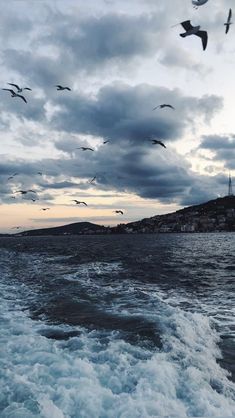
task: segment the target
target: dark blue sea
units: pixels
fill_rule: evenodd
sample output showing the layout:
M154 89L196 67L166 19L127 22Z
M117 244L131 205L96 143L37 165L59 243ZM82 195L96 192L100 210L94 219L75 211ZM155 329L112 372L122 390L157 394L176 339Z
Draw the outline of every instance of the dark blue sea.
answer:
M16 237L0 239L0 282L1 298L0 321L0 418L116 418L181 417L235 417L235 233L217 234L181 234L42 237Z

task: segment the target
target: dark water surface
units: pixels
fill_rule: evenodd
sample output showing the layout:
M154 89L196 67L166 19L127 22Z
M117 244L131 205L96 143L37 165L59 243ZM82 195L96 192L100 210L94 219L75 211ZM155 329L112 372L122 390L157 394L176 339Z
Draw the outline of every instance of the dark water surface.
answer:
M212 416L235 417L235 234L182 234L89 236L35 237L0 238L1 336L1 372L0 417L51 417L123 418Z

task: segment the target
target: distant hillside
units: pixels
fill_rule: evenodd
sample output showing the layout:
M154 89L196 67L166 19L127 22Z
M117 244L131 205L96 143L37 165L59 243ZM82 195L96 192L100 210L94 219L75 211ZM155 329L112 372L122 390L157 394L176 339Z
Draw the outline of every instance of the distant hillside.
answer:
M115 227L106 227L87 222L74 223L67 225L57 227L31 230L15 234L17 236L65 235L85 235L118 233L125 234L143 233L190 232L208 232L235 231L235 196L220 198L201 204L185 208L169 214L159 215L139 221L126 224L120 224Z
M104 226L97 225L89 222L81 222L77 223L74 223L62 226L49 228L38 229L26 231L16 234L17 235L28 236L49 235L67 235L76 234L74 235L81 234L93 234L104 233L106 229Z
M235 231L235 196L225 196L227 197L220 198L201 204L185 208L169 214L159 215L139 221L130 223L125 225L124 224L118 225L115 229L115 233L138 233L169 232L210 232L231 231Z

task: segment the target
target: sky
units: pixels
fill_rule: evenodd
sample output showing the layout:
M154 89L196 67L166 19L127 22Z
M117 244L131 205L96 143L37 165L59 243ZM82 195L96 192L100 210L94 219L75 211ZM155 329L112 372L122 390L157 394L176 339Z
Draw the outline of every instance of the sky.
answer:
M234 101L235 27L231 26L226 36L224 26L232 0L210 0L196 10L189 0L46 0L0 0L0 57L1 63L0 88L10 88L8 82L33 89L23 91L27 104L20 98L12 98L8 91L0 90L0 134L1 148L0 171L0 232L15 232L13 228L29 229L61 225L74 222L87 221L105 225L114 225L174 211L186 206L202 203L227 194L229 171L235 178L235 134ZM208 48L203 52L200 38L193 36L182 38L178 35L185 31L178 23L189 20L208 32ZM162 103L170 103L175 109L151 109ZM70 87L71 91L56 91L56 84ZM150 138L160 140L167 146L152 145ZM87 205L76 205L73 199L85 201ZM18 190L34 190L22 196ZM124 215L116 214L114 210L123 210ZM77 149L84 146L95 151Z

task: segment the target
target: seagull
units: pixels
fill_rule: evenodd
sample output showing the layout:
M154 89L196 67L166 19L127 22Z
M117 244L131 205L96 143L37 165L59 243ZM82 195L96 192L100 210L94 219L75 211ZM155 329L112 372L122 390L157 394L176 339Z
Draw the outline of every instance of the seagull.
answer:
M11 97L20 97L26 104L27 102L27 101L24 96L21 95L15 92L11 89L8 89L4 88L1 90L9 91L11 93Z
M152 141L152 144L157 145L157 144L162 146L162 147L166 148L165 144L162 142L158 140L153 139L149 141Z
M118 214L124 215L123 214L125 213L121 210L114 210L116 211L112 211Z
M15 176L19 174L20 173L16 173L12 174L10 177L9 176L7 180L10 180L14 178Z
M208 0L192 0L192 4L193 4L195 9L199 8L197 7L200 6L206 3Z
M71 200L74 201L77 205L82 204L84 204L86 206L88 205L84 202L76 200Z
M94 149L87 147L80 147L75 149L81 149L82 151L91 150L89 151L94 151Z
M227 21L227 22L223 24L227 27L226 28L225 33L227 34L229 30L231 24L232 24L231 20L232 14L232 10L230 7L228 16Z
M96 180L97 176L95 176L87 183L91 183L90 184L94 182Z
M106 140L102 143L105 144L106 144L110 142L109 140Z
M157 109L158 108L162 109L166 107L173 109L171 110L175 110L175 109L172 105L168 104L161 104L157 106L152 109L153 111Z
M41 208L40 210L44 211L49 210L51 209L49 208Z
M71 88L67 87L64 87L60 85L56 85L55 87L57 87L57 90L60 91L66 90L71 91Z
M32 89L27 87L21 88L16 84L11 83L7 83L7 84L12 86L16 88L18 93L24 92L23 91L23 90L27 90L32 91Z
M201 38L202 42L203 50L205 50L207 46L208 39L208 35L206 31L202 31L200 30L200 26L192 26L190 20L188 20L180 23L185 30L186 32L180 34L180 36L184 38L185 37L192 35L195 35Z
M31 190L26 190L28 191L24 190L20 190L13 193L22 193L20 194L24 195L30 192L33 193L37 193L35 191Z

